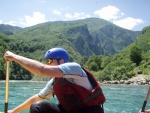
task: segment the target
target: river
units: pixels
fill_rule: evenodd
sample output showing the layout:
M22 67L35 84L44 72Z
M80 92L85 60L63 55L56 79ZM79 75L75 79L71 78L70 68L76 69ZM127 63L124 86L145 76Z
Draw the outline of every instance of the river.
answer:
M128 85L110 84L101 84L101 86L106 97L106 101L104 105L104 107L105 113L139 113L137 112L141 109L146 96L149 85ZM10 81L9 84L9 97L8 106L10 110L26 100L28 98L33 95L38 93L46 84L46 82L40 82L22 81ZM5 81L0 81L0 111L4 111L5 97ZM146 107L146 109L150 109L150 103L148 100ZM57 102L57 98L53 98L48 101ZM26 111L22 111L21 113L27 113L29 112L27 109Z

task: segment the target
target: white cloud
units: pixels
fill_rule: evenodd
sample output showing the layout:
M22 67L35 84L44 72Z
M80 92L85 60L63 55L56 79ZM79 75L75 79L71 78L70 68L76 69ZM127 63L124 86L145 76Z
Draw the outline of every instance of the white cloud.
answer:
M36 25L37 24L46 22L45 16L46 15L39 12L35 12L34 11L33 16L28 16L27 14L24 18L23 20L22 18L23 21L19 23L27 27L29 26Z
M7 24L5 25L17 26L15 21L11 21L4 23L2 22L4 21L0 20L0 24Z
M121 12L117 7L113 6L109 6L111 5L104 7L99 10L95 11L94 13L97 17L102 18L104 19L112 22L116 25L124 28L127 29L131 30L136 26L144 22L143 21L142 19L137 19L132 17L128 17L121 19L118 18L122 18L124 15L125 14Z
M6 23L3 24L7 24L13 26L17 26L15 21L10 21Z
M113 21L113 23L121 27L131 30L132 29L137 25L143 23L143 20L141 19L136 19L131 17L127 17L127 18L119 20L117 20Z
M53 10L52 13L57 15L61 15L61 12L57 10Z
M125 15L121 12L120 11L120 10L114 6L110 6L110 5L106 7L104 7L101 9L94 12L94 14L100 18L102 18L106 20L113 20L118 18L123 15Z
M80 19L89 18L91 16L89 14L83 13L75 13L72 15L68 13L64 15L66 16L65 17L68 19Z

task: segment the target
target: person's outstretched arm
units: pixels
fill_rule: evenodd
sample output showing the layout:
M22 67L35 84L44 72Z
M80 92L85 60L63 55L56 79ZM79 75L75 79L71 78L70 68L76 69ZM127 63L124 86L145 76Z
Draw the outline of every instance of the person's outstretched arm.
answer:
M9 51L7 51L4 55L4 59L7 61L13 61L19 64L23 67L29 71L34 74L46 76L53 77L62 77L63 75L63 74L57 66L53 66L47 65L35 60L24 57L13 53Z
M21 111L29 109L32 104L38 101L41 101L45 99L40 98L38 95L38 94L35 95L29 98L24 102L15 108L11 110L10 110L6 113L17 113Z

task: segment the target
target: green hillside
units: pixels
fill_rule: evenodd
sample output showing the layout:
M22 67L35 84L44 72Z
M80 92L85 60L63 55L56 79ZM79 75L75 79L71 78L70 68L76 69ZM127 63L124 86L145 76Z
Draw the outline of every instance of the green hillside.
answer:
M97 76L102 80L115 80L128 79L133 77L137 75L137 71L140 70L141 70L144 75L147 75L147 79L150 80L150 27L145 27L142 31L139 37L135 42L131 44L127 47L122 50L119 54L115 54L112 58L110 62L102 71L99 71L99 74Z
M22 30L22 28L16 26L12 26L8 25L0 24L0 33L6 35L12 35Z
M77 57L86 56L90 56L94 54L97 55L102 54L106 51L107 51L112 54L118 53L125 47L134 42L138 36L140 32L131 31L118 27L111 23L101 19L93 18L88 18L90 19L86 19L75 21L64 21L48 22L34 26L27 28L23 29L22 31L11 36L11 39L13 39L15 43L9 46L13 45L12 49L18 49L20 50L18 51L27 51L32 52L37 51L37 48L44 51L51 47L62 46L70 52L74 59L75 60L80 59ZM25 46L26 47L21 47L22 50L17 46L24 41L26 44L21 46ZM71 53L74 51L75 53ZM78 54L74 54L76 53L80 53Z
M143 73L146 74L150 75L150 26L146 27L142 30L141 36L137 39L139 40L136 40L133 46L136 46L140 51L142 59L140 63L138 68L141 70L143 70Z
M31 58L36 59L43 62L44 61L43 57L45 53L49 48L56 47L63 47L69 52L70 56L70 61L75 61L86 67L94 72L98 79L103 80L108 79L120 79L129 78L135 75L134 71L135 65L128 66L133 63L127 58L123 61L119 64L118 60L123 59L127 55L118 54L126 47L131 44L137 39L140 34L140 31L132 31L121 28L107 21L101 19L95 18L89 18L85 19L73 21L64 21L48 22L23 29L19 29L19 31L15 32L15 28L11 28L11 31L13 31L12 35L5 34L8 36L3 37L1 42L4 41L9 48L8 49L18 54ZM16 64L12 62L12 72L11 79L32 79L33 75ZM117 75L112 75L111 68L113 69L113 73L120 74L120 70L116 70L118 63L121 69L121 66L126 66L127 70L122 67L124 76L120 75L122 77L117 77ZM123 71L128 71L129 69L129 73ZM129 60L126 62L126 59ZM0 79L4 77L2 76Z

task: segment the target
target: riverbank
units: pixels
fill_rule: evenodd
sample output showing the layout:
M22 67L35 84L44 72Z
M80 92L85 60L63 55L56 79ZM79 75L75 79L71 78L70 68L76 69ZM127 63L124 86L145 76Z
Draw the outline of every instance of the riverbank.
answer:
M103 81L103 84L128 84L141 85L150 85L150 75L147 75L139 74L134 77L128 80L121 80L107 81Z

